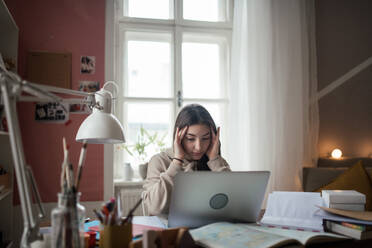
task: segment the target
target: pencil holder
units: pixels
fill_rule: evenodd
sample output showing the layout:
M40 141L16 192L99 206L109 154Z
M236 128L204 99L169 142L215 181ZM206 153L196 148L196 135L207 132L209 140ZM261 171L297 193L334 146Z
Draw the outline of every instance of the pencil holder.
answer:
M102 248L127 248L132 239L132 224L130 223L126 223L122 225L104 225L103 227L103 231L100 232L100 236L99 247Z
M84 248L84 228L85 208L78 203L79 201L80 193L73 193L70 192L65 194L58 193L58 206L52 210L51 214L52 234L52 248L63 248L67 247L78 248Z

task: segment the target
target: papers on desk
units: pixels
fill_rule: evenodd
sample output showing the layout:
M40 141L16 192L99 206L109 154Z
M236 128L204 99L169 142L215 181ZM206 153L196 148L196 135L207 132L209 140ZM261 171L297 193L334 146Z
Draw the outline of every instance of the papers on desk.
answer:
M132 221L132 231L133 237L135 237L144 233L144 231L149 230L162 230L166 228L166 227L162 222L157 216L134 216L133 220Z
M260 222L261 225L280 227L288 229L315 231L323 231L322 216L320 216L315 214L321 210L316 206L323 206L323 200L320 193L304 192L274 192L269 194L266 211Z
M161 230L166 228L166 225L162 222L160 218L156 216L134 216L132 222L133 226L132 227L132 231L133 237L137 236L142 234L144 230ZM100 222L97 220L89 222L88 222L84 224L84 226L85 232L92 231L96 231L97 233L96 239L100 238L99 234L100 228Z
M161 220L158 216L134 216L133 220L132 221L133 224L137 224L142 225L156 227L163 228L167 228L166 226Z

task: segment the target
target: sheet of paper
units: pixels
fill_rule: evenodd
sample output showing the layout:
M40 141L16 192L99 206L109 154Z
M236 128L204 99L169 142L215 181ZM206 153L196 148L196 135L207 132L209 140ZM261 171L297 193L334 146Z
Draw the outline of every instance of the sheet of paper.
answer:
M100 221L96 220L92 221L91 221L84 224L84 231L86 232L90 231L94 231L98 232L96 234L96 239L99 240L100 236L99 229L100 231Z
M158 218L160 217L154 216L134 216L132 222L134 224L138 224L148 226L163 228L167 228L165 224Z
M319 209L315 206L323 206L323 200L320 195L320 193L304 192L286 192L274 192L269 195L267 204L267 208L263 217L260 222L265 225L287 227L293 229L297 229L315 231L323 231L322 220L321 216L316 216L315 212Z
M144 231L149 230L153 230L157 231L164 230L164 228L163 228L152 226L137 224L133 224L132 227L132 233L133 237L135 237L139 235L142 235Z

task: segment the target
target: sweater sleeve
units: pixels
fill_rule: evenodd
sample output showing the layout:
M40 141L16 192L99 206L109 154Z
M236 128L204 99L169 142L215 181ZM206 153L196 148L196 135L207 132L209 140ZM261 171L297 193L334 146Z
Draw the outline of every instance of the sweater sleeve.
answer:
M207 162L208 167L213 171L219 172L220 171L231 171L230 167L226 161L225 159L220 156L217 156L216 158Z
M181 166L164 158L163 159L160 155L156 155L149 161L147 173L147 178L143 187L144 187L143 199L148 209L148 213L151 215L156 215L165 213L169 213L168 212L173 184L173 179L176 174L181 170Z

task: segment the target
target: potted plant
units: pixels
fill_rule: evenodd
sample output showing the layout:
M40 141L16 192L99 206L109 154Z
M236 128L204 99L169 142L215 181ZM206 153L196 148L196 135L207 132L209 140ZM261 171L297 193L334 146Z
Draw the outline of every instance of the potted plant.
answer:
M137 137L137 141L132 144L121 144L117 148L126 150L129 155L133 157L136 162L139 166L139 173L143 180L146 178L147 170L147 164L149 157L148 151L151 147L155 152L159 152L164 149L166 144L164 141L167 133L160 136L158 132L151 134L145 129L141 126ZM128 163L125 164L128 166Z

